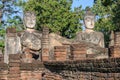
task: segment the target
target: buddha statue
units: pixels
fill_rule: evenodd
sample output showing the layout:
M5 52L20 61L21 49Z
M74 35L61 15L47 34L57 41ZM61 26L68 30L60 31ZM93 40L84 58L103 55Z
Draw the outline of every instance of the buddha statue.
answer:
M102 32L97 32L93 30L95 26L95 16L90 10L89 8L86 12L85 17L84 15L84 20L85 28L87 28L83 31L78 32L75 38L74 43L83 43L87 44L88 48L87 49L87 54L99 54L103 53L103 54L107 52L105 51L104 53L104 46L105 48L104 43L104 36ZM100 51L99 49L100 47Z
M83 41L88 42L99 45L99 46L104 48L104 37L103 33L94 31L93 28L94 30L95 19L95 15L90 11L86 11L86 13L84 19L85 29L86 27L85 31L78 32L76 38L76 42Z
M41 53L41 45L42 33L34 29L36 22L36 16L34 12L28 12L30 11L26 12L25 11L24 18L24 23L26 27L26 30L22 33L21 38L22 52L23 53L25 53L24 57L28 57L27 56L29 53L29 56L28 58L40 59ZM26 58L24 59L27 60Z

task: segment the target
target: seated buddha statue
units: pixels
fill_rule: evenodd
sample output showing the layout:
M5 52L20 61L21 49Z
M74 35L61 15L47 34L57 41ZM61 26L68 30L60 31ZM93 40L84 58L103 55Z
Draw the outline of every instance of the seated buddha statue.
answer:
M87 49L87 54L106 54L106 51L104 52L105 45L104 47L105 43L104 45L104 36L102 32L98 32L93 30L95 26L95 16L90 10L89 8L86 12L85 17L84 15L84 20L85 28L87 28L83 31L78 32L75 38L74 43L79 43L77 44L82 43L83 43L87 44L88 48ZM103 56L101 57L107 57L107 55ZM97 56L95 57L99 57L101 56ZM100 49L101 50L98 49L99 47Z
M41 45L42 33L34 29L36 22L36 17L34 12L29 12L28 10L26 13L25 11L24 18L24 23L26 27L26 30L21 34L20 39L22 47L22 53L24 53L24 57L27 57L25 58L24 58L24 62L27 62L28 59L28 62L31 62L29 61L31 57L31 61L33 59L39 59L41 55Z

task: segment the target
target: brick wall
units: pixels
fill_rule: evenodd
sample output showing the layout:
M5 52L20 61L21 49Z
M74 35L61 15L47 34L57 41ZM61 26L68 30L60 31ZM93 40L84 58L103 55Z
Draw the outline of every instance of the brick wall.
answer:
M54 56L56 61L63 61L67 60L68 57L67 52L67 47L65 46L55 46L54 49Z
M86 59L87 49L86 45L81 43L79 44L72 44L71 47L71 54L73 58L73 60L77 60Z
M0 62L0 80L120 80L120 58L116 58L100 59L89 59L79 60L61 61L46 61L42 62L38 60L39 61L34 61L31 63L24 63L20 61L20 54L10 54L9 57L9 64L5 64L1 59Z
M105 59L86 59L82 60L68 61L56 61L52 62L54 61L45 62L44 64L46 67L47 68L53 72L54 73L61 75L63 79L68 80L120 80L120 58L109 58Z
M0 62L0 80L7 80L8 78L7 79L8 73L8 68L7 64L3 63Z

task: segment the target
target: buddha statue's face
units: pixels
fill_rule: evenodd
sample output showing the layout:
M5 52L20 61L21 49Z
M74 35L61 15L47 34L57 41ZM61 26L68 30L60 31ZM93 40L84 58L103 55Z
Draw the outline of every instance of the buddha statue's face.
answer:
M94 25L95 21L94 16L86 16L84 19L84 23L86 28L89 29L93 29L94 27Z
M31 14L29 11L27 14L26 12L24 17L25 25L27 28L33 29L35 26L36 22L36 18L35 14L31 12Z

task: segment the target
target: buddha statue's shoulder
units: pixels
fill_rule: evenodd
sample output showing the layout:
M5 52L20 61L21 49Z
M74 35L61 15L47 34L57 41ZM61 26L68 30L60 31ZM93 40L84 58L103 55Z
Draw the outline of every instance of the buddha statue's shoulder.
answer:
M26 37L32 35L33 35L40 39L42 38L42 32L37 30L35 30L31 32L25 30L22 34L22 35L26 35Z
M34 30L33 33L40 34L42 34L42 31Z
M75 34L77 35L82 35L87 33L84 31L80 31Z
M101 32L94 31L93 34L95 34L95 35L100 37L104 37L103 33Z
M20 37L21 37L21 42L25 42L26 40L33 41L33 40L38 41L42 39L42 33L39 32L35 30L35 31L30 32L26 30L25 30Z
M42 32L37 30L36 30L32 32L34 33L33 34L39 37L42 37Z

